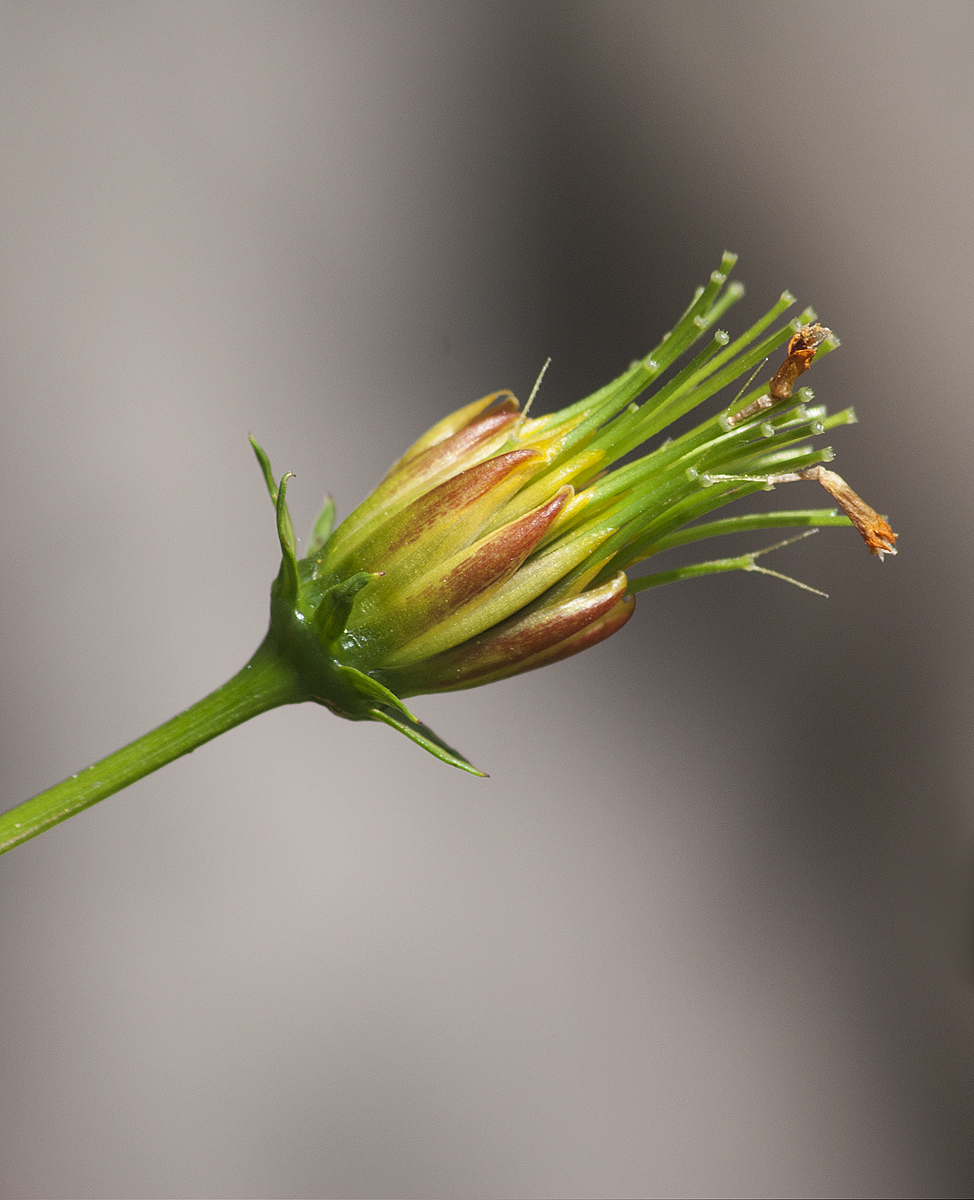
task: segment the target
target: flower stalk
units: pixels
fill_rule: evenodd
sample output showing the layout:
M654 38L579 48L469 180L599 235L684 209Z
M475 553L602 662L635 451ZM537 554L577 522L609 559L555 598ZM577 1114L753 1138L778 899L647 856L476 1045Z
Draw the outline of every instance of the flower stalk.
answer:
M301 558L287 505L288 473L277 482L265 451L251 438L275 511L282 561L272 588L270 630L251 662L223 688L139 741L0 818L0 853L244 720L279 704L314 700L347 719L383 721L450 765L481 774L412 714L404 700L415 695L477 686L561 660L612 635L632 617L637 593L667 583L737 569L789 579L757 562L758 558L822 527L853 524L875 555L895 554L895 535L887 523L828 467L834 453L813 439L857 419L851 407L830 415L797 380L839 343L809 308L790 321L780 320L795 300L788 292L736 340L716 325L744 292L729 276L736 256L727 255L657 347L596 393L547 416L532 417L508 391L495 392L443 418L408 450L367 498L335 529L333 502L326 502ZM703 539L767 528L798 528L804 533L761 550L633 576L631 570L656 555ZM703 520L720 507L783 483L818 481L839 508L753 513ZM695 426L661 438L673 424L739 380L746 381L733 397ZM784 348L784 358L764 384L751 387L765 362Z
M264 644L239 673L195 705L119 750L0 816L0 854L100 801L243 722L273 708L302 699L289 667Z

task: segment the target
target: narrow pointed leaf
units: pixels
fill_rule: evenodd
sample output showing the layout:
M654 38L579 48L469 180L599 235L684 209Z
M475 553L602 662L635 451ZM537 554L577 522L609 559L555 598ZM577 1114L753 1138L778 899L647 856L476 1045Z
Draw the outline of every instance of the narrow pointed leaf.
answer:
M296 558L296 545L293 527L286 502L287 483L293 472L284 474L277 490L276 507L277 527L282 556L281 574L279 578L289 600L296 601L299 587L299 582Z
M267 489L269 493L272 503L276 505L278 497L278 491L268 455L252 435L248 436L262 471Z
M400 732L441 761L478 777L487 778L486 774L475 767L461 754L449 746L427 726L417 721L411 722L394 713L377 707L371 711L373 718L387 724Z
M316 521L309 539L307 550L307 557L311 558L318 554L327 542L333 530L336 508L334 498L330 495L326 495L323 507Z

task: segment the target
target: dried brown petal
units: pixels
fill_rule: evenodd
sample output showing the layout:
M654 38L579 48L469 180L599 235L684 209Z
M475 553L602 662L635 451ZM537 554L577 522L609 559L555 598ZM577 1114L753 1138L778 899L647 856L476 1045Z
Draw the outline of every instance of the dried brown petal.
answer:
M830 330L818 324L802 326L789 340L786 359L768 383L768 393L757 398L741 410L728 418L728 424L732 427L792 397L795 380L809 368L819 345L832 334Z
M829 336L831 331L818 324L802 326L789 341L786 359L770 381L768 389L770 396L777 402L791 397L795 380L809 368L819 345Z
M897 554L895 543L898 536L891 528L885 519L861 499L855 491L838 474L818 465L801 470L768 477L768 484L774 484L804 480L818 482L826 489L860 533L871 553L882 557L886 554Z
M505 453L469 468L420 496L381 524L353 552L351 560L365 569L391 571L405 552L419 543L427 560L436 549L444 559L455 553L478 536L497 508L522 484L526 473L544 464L544 455L537 450L522 448Z
M799 473L803 478L817 481L828 491L859 531L871 553L881 557L885 554L896 554L895 541L897 537L885 519L863 501L839 475L821 466L814 466Z

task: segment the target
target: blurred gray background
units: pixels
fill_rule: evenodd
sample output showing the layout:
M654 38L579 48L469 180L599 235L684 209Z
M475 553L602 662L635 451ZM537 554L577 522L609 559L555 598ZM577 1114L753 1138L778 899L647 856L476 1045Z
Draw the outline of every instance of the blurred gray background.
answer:
M452 697L417 699L418 712L492 776L478 781L446 768L385 727L346 724L309 705L264 715L0 861L0 1191L6 1196L533 1197L969 1195L974 1181L974 691L971 384L974 7L961 3L192 3L4 3L0 9L0 386L2 390L2 806L11 806L157 724L234 673L262 637L276 556L272 514L245 435L252 430L294 480L289 496L302 529L329 488L346 514L408 442L446 411L504 385L524 397L549 353L541 410L578 398L647 350L728 248L739 251L749 298L725 322L738 331L788 286L842 336L844 348L813 371L818 398L858 409L862 425L834 435L839 469L901 532L899 557L880 566L851 532L826 531L772 563L832 593L828 602L758 576L731 575L645 594L626 630L594 651L539 674ZM826 502L810 484L777 493L790 506Z

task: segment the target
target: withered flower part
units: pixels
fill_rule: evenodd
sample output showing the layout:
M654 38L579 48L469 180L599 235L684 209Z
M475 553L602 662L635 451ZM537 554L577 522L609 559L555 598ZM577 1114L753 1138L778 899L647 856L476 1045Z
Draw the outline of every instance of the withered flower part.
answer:
M752 401L739 411L728 417L729 426L736 425L792 397L794 381L803 373L809 369L818 346L832 337L831 331L818 324L802 326L790 340L787 347L787 356L767 385L767 392ZM839 343L833 338L833 347Z
M799 376L809 369L817 349L831 334L830 330L816 323L801 327L788 343L786 359L769 382L768 387L769 394L776 402L792 397L794 383Z
M891 528L886 520L861 499L853 489L836 473L818 465L798 472L777 476L768 481L773 484L801 480L817 481L827 490L862 536L870 552L882 559L885 554L896 555L895 541L898 536Z

